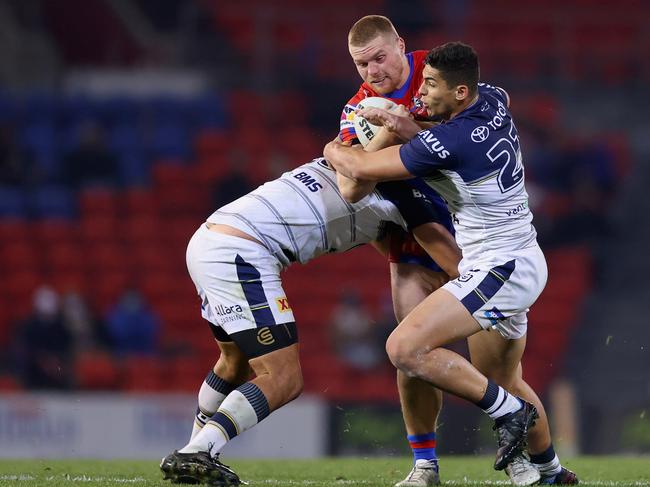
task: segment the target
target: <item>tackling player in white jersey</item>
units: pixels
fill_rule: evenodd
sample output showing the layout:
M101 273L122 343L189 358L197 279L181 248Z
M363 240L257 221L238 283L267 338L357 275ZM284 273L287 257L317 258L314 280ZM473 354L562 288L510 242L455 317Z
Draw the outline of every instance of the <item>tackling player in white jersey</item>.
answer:
M517 133L507 108L507 96L503 90L478 84L478 60L473 48L460 43L450 43L432 50L427 57L420 94L430 116L438 117L445 122L424 131L407 117L398 118L382 110L371 109L360 112L373 123L390 126L405 139L418 135L407 144L370 153L343 146L336 140L326 146L325 156L345 176L364 181L398 180L421 176L445 198L454 217L456 237L463 252L460 277L449 282L426 299L403 320L388 340L387 351L393 363L404 372L475 403L494 419L499 433L499 446L494 468L502 469L521 452L528 432L537 416L535 408L488 379L466 360L443 346L456 340L471 336L483 329L496 329L507 341L501 355L493 358L511 363L521 378L520 360L525 345L526 313L542 291L546 281L546 263L537 243L524 185L523 168ZM545 457L540 469L543 484L577 484L576 475L562 467L551 447L540 455Z
M408 230L418 230L437 223L438 218L435 205L414 190L410 182L387 183L352 205L344 199L336 183L336 174L321 157L303 165L214 212L192 237L187 250L187 267L201 299L202 316L208 321L221 352L220 358L199 390L199 405L190 443L162 459L161 468L166 478L176 482L207 482L219 485L237 485L241 482L236 474L216 458L221 450L231 439L255 425L275 410L298 396L303 386L299 360L297 330L294 317L281 283L280 272L294 262L304 263L323 254L343 251L381 239L389 222ZM457 264L457 247L446 231L436 240L422 243L441 264L455 269Z

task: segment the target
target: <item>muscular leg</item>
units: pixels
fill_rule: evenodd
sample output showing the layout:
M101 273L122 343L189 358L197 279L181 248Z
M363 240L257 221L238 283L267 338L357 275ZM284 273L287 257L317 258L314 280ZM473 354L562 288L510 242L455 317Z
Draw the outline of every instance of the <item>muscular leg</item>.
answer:
M546 413L542 403L536 393L523 379L521 361L526 342L526 336L515 340L505 339L498 331L482 331L468 338L468 345L472 362L479 371L505 389L533 404L537 409L539 417L534 426L530 429L528 439L528 449L531 454L538 454L545 451L551 444L550 430Z
M299 396L303 389L303 379L299 359L299 345L296 343L290 346L250 360L250 365L256 376L251 382L261 389L269 404L270 412L274 411Z
M248 360L239 347L233 342L227 342L217 341L221 353L213 369L214 374L226 381L235 385L239 385L245 382L252 375L252 370L249 365Z
M440 347L479 332L479 325L462 304L451 294L443 289L439 289L429 296L410 313L391 334L386 345L388 354L394 365L411 377L416 377L428 382L443 390L476 403L481 400L487 389L487 379L461 356L454 352Z
M429 433L435 431L437 418L442 406L442 392L430 384L416 377L409 377L402 371L397 369L397 383L405 426L408 435L417 435ZM390 263L392 299L396 317L399 323L421 302L430 294L441 286L448 280L445 273L431 271L419 265Z
M198 434L212 415L214 415L223 401L230 392L243 383L251 376L252 371L248 363L248 359L234 342L216 340L220 350L220 356L213 368L207 375L199 390L198 397L198 405L193 423L190 440Z
M256 425L272 412L295 398L302 392L303 382L299 359L299 344L296 343L249 360L248 363L256 375L254 379L244 383L227 395L216 412L201 431L183 448L178 452L185 453L208 451L214 454L220 451L224 445L236 436ZM226 359L215 367L219 372L223 371L231 377L243 377L237 368L230 368L231 363ZM247 375L250 369L246 369Z

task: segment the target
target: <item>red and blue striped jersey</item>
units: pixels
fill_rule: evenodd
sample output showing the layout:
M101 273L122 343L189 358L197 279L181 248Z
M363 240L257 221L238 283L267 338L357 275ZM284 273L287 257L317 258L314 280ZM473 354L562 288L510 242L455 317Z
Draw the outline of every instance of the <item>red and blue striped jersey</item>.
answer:
M419 88L422 82L422 70L427 53L425 50L418 50L406 54L409 64L410 73L407 80L402 87L390 93L383 95L377 93L368 83L364 82L360 87L356 94L348 101L343 110L341 116L339 138L345 142L356 139L356 134L352 120L354 118L353 113L358 103L365 98L378 96L389 99L398 104L404 105L418 118L427 118L426 111L422 105L419 95Z

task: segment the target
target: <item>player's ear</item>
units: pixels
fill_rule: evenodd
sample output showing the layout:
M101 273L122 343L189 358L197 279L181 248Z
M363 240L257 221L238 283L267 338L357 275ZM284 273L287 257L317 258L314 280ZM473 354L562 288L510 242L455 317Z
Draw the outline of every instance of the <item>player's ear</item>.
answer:
M405 54L405 42L403 38L399 37L398 38L398 46L401 54Z
M462 101L466 99L469 95L469 90L468 86L464 85L457 85L456 90L455 97L457 101Z

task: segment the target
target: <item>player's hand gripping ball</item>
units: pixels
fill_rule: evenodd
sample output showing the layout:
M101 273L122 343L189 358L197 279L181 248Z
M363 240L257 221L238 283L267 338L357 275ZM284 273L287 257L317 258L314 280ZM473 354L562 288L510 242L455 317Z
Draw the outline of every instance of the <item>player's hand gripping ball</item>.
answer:
M360 115L355 114L353 122L357 138L364 148L365 148L380 129L382 126L372 124ZM396 109L398 105L392 101L381 97L369 97L360 101L357 105L357 110L365 108L379 108L390 111Z

